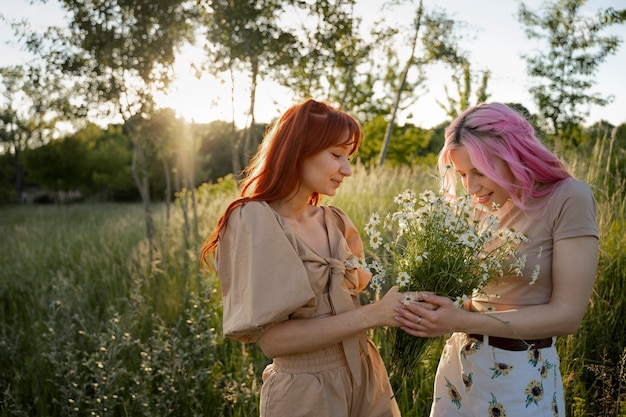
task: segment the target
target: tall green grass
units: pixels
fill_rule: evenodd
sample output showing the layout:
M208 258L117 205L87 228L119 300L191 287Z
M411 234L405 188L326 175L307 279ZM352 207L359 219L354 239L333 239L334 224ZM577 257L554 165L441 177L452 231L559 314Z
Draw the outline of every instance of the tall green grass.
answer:
M0 416L257 416L262 369L268 362L255 345L246 345L224 339L221 330L222 309L219 282L214 273L200 269L198 259L202 239L208 235L226 205L236 194L236 183L230 177L219 183L197 189L197 223L193 221L193 206L188 193L181 193L168 223L164 220L162 206L153 207L160 232L154 263L149 264L141 208L137 205L88 205L0 208ZM559 338L558 344L567 398L567 416L626 416L626 283L623 247L625 239L626 204L625 179L610 147L610 138L605 138L584 156L566 155L575 175L593 185L597 200L602 252L594 294L580 330L575 335ZM361 231L371 212L387 212L394 196L408 187L418 190L437 187L433 166L387 169L369 169L357 164L337 195L323 202L343 207ZM432 398L432 383L443 342L443 338L424 359L423 366L411 379L391 378L403 416L427 416ZM385 360L391 355L391 339L382 328L370 331ZM372 296L364 294L363 303Z

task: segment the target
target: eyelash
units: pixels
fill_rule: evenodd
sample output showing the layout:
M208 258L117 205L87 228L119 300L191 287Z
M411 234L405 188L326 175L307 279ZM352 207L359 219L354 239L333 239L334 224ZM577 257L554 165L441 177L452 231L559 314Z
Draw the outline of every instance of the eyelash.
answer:
M483 175L482 173L478 172L477 172L474 174L480 177L484 176ZM465 178L467 175L468 174L463 174L459 173L459 175L461 178Z
M338 154L333 153L333 156L338 159L343 158L341 157L345 157L349 162L351 159L350 157L346 156L345 156Z

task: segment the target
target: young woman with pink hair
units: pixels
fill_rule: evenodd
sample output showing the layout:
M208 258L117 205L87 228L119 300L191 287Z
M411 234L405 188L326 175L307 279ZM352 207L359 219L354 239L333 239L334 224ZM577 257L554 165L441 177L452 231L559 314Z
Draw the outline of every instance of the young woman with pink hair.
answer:
M358 231L347 215L337 207L320 205L321 195L333 196L343 181L351 175L350 158L358 149L362 136L361 126L353 117L322 102L309 100L288 109L266 135L260 149L246 169L240 196L229 205L202 250L202 257L209 265L209 256L215 254L215 267L219 275L223 298L223 329L226 337L258 344L265 355L274 361L264 369L259 413L264 417L394 417L400 415L382 359L367 334L368 329L377 326L397 326L395 307L402 304L403 295L394 287L379 301L361 307L358 293L368 285L371 276L365 269L356 267L363 254L363 245Z
M529 240L517 251L527 257L523 276L498 277L488 285L484 294L476 294L464 308L457 308L449 298L421 292L420 298L437 309L421 307L417 302L398 308L403 330L417 337L434 337L452 333L444 348L436 375L431 417L478 416L565 416L564 394L555 342L557 336L575 333L579 327L589 302L597 270L598 240L594 197L588 185L572 177L562 161L544 147L536 137L532 126L516 111L502 103L485 103L466 110L455 119L445 132L445 143L439 155L438 167L444 178L444 189L453 196L459 176L466 193L474 196L474 202L484 206L499 218L501 227L525 233Z

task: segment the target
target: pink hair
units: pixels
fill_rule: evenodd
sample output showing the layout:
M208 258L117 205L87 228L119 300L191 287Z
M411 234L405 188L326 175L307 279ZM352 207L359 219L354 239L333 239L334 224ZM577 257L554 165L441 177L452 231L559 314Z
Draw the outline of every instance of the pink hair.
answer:
M507 190L514 204L524 209L537 209L545 205L529 205L530 200L550 194L559 182L572 176L562 161L545 147L536 137L534 129L526 119L505 104L495 102L493 103L484 103L469 108L459 115L448 127L445 132L445 142L438 159L438 169L443 178L443 187L445 192L456 195L456 177L451 165L449 154L450 150L465 146L472 162L476 169ZM515 179L514 183L507 182L494 167L493 162L497 157L507 163Z

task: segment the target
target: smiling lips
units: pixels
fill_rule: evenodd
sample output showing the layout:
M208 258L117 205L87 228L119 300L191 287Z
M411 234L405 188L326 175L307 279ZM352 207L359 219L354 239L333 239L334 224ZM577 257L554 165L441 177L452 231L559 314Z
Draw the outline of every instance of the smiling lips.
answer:
M474 196L476 203L485 205L490 199L493 193L490 193L482 196Z

